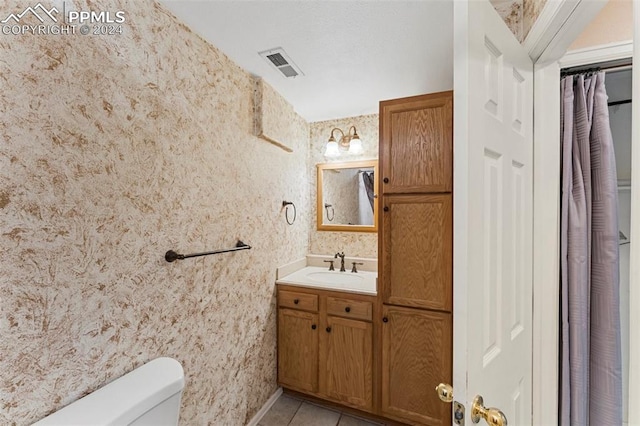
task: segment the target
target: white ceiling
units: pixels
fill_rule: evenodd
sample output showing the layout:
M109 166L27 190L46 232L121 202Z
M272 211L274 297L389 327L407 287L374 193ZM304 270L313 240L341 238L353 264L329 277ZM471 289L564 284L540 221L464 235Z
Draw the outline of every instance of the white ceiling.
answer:
M292 104L296 111L310 122L374 113L378 112L378 101L383 100L453 89L453 0L361 0L339 1L317 0L312 1L230 0L224 1L160 0L160 2L191 28L222 51L245 70L264 79ZM305 75L294 78L286 78L265 61L258 52L281 46Z

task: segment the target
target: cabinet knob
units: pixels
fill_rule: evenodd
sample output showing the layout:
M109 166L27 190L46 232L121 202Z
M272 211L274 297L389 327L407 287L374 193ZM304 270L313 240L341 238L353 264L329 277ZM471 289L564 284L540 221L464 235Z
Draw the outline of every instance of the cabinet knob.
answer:
M331 332L331 327L327 327L326 330L327 332Z
M388 321L388 319L386 316L382 318L382 321L385 323L389 322Z
M389 211L389 207L388 206L384 206L383 209L386 213L387 212Z
M294 299L294 304L298 305L297 304L299 303L299 299Z
M316 324L314 324L310 327L314 330L317 328Z
M383 179L383 183L389 183L389 178L385 177Z
M349 313L351 310L351 308L347 306L346 308L345 306L345 312Z

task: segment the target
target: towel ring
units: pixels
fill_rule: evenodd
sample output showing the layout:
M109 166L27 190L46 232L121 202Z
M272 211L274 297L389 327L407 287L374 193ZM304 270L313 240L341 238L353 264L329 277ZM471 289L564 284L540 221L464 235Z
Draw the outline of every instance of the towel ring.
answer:
M286 208L285 212L285 216L286 220L289 225L293 225L296 219L297 213L296 207L294 203L289 201L283 201L282 204L283 207ZM293 208L293 219L289 220L289 208L290 204Z
M333 220L335 216L335 211L332 205L327 203L325 203L326 214L327 216L328 221L333 221ZM331 208L331 217L329 217L329 208Z

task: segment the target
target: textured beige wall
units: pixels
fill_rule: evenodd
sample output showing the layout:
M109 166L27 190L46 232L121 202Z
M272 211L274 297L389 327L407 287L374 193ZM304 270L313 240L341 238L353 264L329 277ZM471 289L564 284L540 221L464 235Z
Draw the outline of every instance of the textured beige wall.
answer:
M541 12L547 0L489 0L494 8L502 18L515 36L520 42L524 41Z
M291 154L253 136L253 81L251 76L182 25L153 1L73 1L81 9L126 11L123 36L41 35L0 36L0 134L0 178L0 242L3 258L0 275L0 424L29 424L153 358L169 355L182 362L187 376L180 424L244 425L276 389L276 334L274 288L275 268L307 254L309 223L308 152L309 126L290 110L278 112L287 124L294 150ZM238 237L253 246L253 250L166 263L162 257L169 248L188 253L233 246ZM281 210L282 199L292 199L299 208L297 223L288 227ZM22 11L25 1L3 3L2 11Z
M320 163L355 161L374 159L378 158L379 123L377 114L368 115L311 123L309 163L309 185L311 189L310 206L311 217L310 223L310 254L333 254L338 251L343 251L348 256L377 258L377 233L317 231L316 216L316 182L317 172L316 165ZM363 142L364 153L353 157L344 151L340 157L333 159L327 159L323 154L332 129L338 127L346 133L351 125L355 126Z
M288 152L292 152L292 147L296 145L296 142L290 139L294 136L290 130L291 124L282 118L296 116L293 107L268 84L262 78L256 77L255 82L254 104L255 110L254 134L280 147Z
M518 41L523 41L523 0L490 0L492 5L507 25Z
M571 45L568 50L573 50L618 42L633 40L633 2L630 0L609 0L607 4Z
M537 19L541 13L543 9L546 4L547 0L523 0L523 27L522 40L526 39L526 38L534 24Z

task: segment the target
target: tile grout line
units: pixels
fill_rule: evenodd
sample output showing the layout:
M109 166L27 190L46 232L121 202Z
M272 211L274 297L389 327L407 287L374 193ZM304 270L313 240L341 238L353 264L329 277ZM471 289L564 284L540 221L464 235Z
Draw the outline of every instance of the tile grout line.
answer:
M287 424L287 426L291 425L291 424L293 420L296 416L298 412L302 406L302 402L300 402L300 403L294 414L291 418Z

